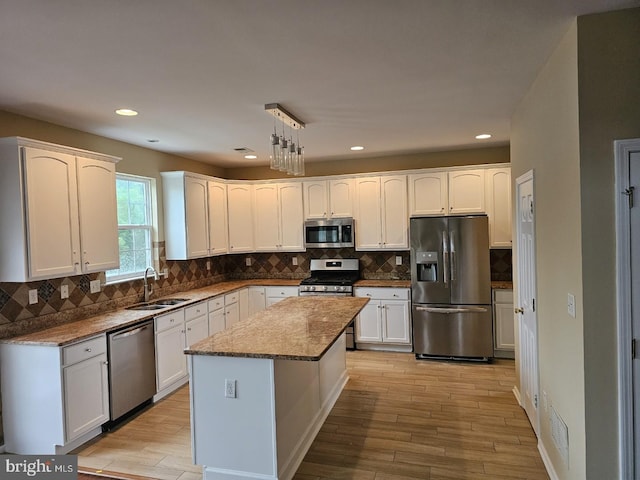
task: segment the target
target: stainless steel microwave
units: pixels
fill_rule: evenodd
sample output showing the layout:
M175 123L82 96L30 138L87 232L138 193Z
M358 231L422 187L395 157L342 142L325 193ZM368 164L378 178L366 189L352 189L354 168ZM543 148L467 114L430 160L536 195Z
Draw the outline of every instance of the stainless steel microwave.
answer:
M341 218L339 219L317 220L306 220L304 226L305 248L333 248L354 247L354 222L353 218Z

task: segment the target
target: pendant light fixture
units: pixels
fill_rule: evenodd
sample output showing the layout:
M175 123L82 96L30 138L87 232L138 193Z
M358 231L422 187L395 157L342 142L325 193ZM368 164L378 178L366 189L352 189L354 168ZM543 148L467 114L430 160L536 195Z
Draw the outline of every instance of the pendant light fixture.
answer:
M299 130L305 128L305 124L277 103L265 104L265 110L274 116L274 132L271 136L270 143L270 168L274 170L285 172L289 175L294 175L299 176L304 175L305 170L304 165L304 148L300 146L299 135ZM277 135L275 118L279 120L283 123L283 128L281 137ZM297 141L297 145L293 142L292 129L298 130ZM290 131L289 140L285 137L285 125L289 126Z

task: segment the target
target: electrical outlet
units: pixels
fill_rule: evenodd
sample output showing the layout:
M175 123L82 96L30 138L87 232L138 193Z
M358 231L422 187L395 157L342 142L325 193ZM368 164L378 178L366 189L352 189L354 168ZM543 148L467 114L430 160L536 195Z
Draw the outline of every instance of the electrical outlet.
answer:
M38 290L36 289L31 289L30 291L29 289L28 296L29 304L37 304L38 302Z
M293 266L297 266L298 264L298 260L297 256L293 256L292 259L292 264Z
M402 260L402 256L398 255L396 256L395 257L395 263L397 266L401 266L403 262Z
M230 379L225 379L225 397L228 398L236 398L236 380Z
M99 279L95 280L90 281L90 293L99 293L101 289L101 283Z
M211 261L209 260L207 260L206 264L206 268L209 272L211 269Z
M69 286L65 284L62 284L60 290L61 299L65 299L69 298Z
M251 257L246 257L245 261L245 265L247 266L251 266L252 265L252 261Z
M576 317L576 311L575 298L573 294L569 293L568 292L567 301L567 310L569 315L574 318Z
M163 275L166 279L167 278L169 273L169 269L167 268L166 267L163 271Z

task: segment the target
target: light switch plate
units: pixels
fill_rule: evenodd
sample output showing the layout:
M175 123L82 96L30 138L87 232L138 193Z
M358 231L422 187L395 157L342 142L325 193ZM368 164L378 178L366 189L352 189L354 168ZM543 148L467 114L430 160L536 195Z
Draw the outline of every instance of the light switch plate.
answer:
M252 261L251 257L246 257L245 261L245 265L247 266L251 266L252 265Z
M576 318L576 312L575 297L572 293L568 293L567 300L567 309L568 313L571 317Z
M28 293L29 304L37 304L38 302L38 290L36 289L30 289Z
M69 286L65 284L62 284L60 290L61 299L65 299L69 298Z
M99 293L101 288L101 283L99 279L98 279L90 282L90 293Z
M395 264L398 266L402 265L402 257L401 255L397 255L395 258Z
M292 259L292 265L297 266L298 264L298 260L297 256L293 256Z

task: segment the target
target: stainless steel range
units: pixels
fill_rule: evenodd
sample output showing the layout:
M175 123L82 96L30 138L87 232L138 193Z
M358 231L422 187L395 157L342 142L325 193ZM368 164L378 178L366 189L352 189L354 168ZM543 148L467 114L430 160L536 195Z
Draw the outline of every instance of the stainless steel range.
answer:
M299 293L300 296L318 295L349 296L353 296L353 284L360 278L359 259L312 259L310 266L310 276L300 282ZM347 349L355 349L354 332L353 321L347 328L346 332L347 336Z

